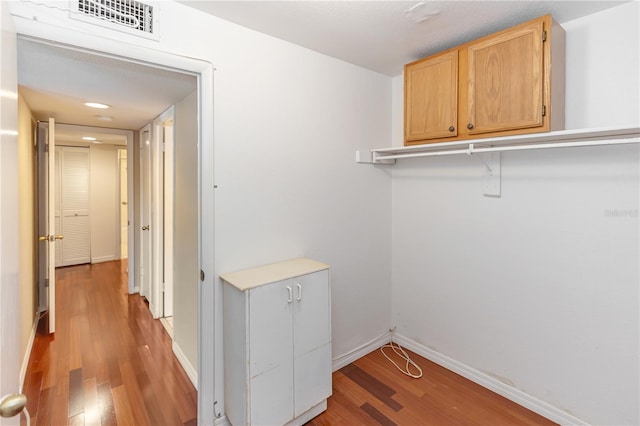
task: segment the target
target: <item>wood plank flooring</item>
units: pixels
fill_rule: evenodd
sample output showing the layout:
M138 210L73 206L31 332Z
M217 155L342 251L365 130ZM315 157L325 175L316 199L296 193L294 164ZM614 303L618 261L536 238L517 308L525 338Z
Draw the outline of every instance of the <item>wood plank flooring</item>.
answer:
M46 316L40 322L28 368L23 392L28 396L28 408L34 426L45 425L197 425L197 393L172 352L170 338L159 321L153 320L144 301L139 295L127 295L126 260L105 263L62 268L57 271L57 329L54 336L48 336ZM418 380L402 375L378 350L333 373L333 395L328 402L328 410L309 422L308 426L345 425L439 425L552 425L550 421L486 389L411 352L411 356L422 368L425 374Z
M409 351L409 356L423 369L423 378L414 379L402 374L377 350L333 373L333 395L329 398L327 411L308 422L306 426L347 425L374 425L391 426L438 425L554 425L554 423L452 372ZM394 359L392 350L386 350L387 354L402 366L400 359Z
M172 351L170 338L159 321L153 320L144 299L138 295L127 295L126 260L61 268L56 271L56 331L53 336L47 335L48 324L46 316L40 320L28 367L23 391L28 397L27 408L31 416L31 425L137 425L195 425L197 420L197 393Z

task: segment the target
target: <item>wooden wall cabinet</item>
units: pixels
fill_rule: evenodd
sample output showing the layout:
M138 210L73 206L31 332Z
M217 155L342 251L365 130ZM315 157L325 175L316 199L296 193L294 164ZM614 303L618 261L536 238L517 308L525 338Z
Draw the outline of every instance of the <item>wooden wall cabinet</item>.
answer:
M224 354L225 376L225 411L232 425L301 425L326 409L326 400L332 392L329 266L311 259L301 258L227 274L220 276L224 283Z
M405 70L405 145L409 145L559 130L564 127L564 30L547 15L406 65Z

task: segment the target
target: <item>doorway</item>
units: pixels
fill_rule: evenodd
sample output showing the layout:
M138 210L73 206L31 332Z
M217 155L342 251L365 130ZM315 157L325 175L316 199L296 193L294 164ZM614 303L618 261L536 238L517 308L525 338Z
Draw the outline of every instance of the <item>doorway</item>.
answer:
M201 419L212 418L214 381L213 377L214 367L214 310L200 308L204 306L209 308L214 305L213 232L213 185L197 185L201 208L193 207L198 214L198 237L195 249L197 253L198 265L202 271L203 285L197 287L197 322L195 326L198 344L197 354L198 388L199 407L202 407ZM185 70L197 83L196 111L199 116L212 116L212 101L213 89L212 80L213 68L210 64L195 60L177 59L171 55L156 51L135 51L133 60L139 69L141 60L147 64L158 64L166 70L168 68ZM196 168L199 181L213 182L212 167L212 124L210 120L198 120L198 129L195 133L198 141L207 140L208 144L198 143ZM121 61L124 57L131 56L131 51L127 47L109 40L103 40L100 46L92 46L92 51L101 51L100 61L106 57ZM57 43L70 43L77 60L78 52L83 49L75 44L82 41L73 30L69 30L72 36L65 40L58 40ZM138 200L140 196L140 181L135 184L133 199ZM128 251L130 269L138 250ZM138 150L127 152L127 157L137 161ZM134 177L133 168L128 167L128 179ZM145 97L133 98L129 103L134 104ZM141 223L135 223L128 229L140 227ZM207 163L208 167L200 168L199 163ZM166 92L166 86L157 92ZM114 85L107 89L113 91ZM61 44L57 44L57 48L61 49ZM137 248L140 241L135 241ZM128 237L132 239L131 232Z

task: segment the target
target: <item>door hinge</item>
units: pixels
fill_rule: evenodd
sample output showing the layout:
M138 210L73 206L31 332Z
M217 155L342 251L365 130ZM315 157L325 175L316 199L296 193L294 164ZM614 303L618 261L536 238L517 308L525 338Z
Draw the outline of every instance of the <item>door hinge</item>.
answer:
M166 284L164 281L161 285L162 292L165 292L166 288Z
M546 116L546 106L544 105L542 105L542 115L543 117Z
M44 282L44 286L45 288L49 287L49 278L45 278Z
M547 32L546 30L542 32L542 42L546 42L547 40Z
M205 279L205 274L203 270L200 270L200 279L203 283Z

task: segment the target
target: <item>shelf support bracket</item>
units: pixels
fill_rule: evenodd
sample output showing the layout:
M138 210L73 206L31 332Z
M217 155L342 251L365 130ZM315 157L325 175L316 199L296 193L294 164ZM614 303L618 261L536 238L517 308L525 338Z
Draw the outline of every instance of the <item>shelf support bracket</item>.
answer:
M495 197L497 198L501 196L501 152L486 152L482 154L482 160L485 166L483 178L483 194L487 197Z

